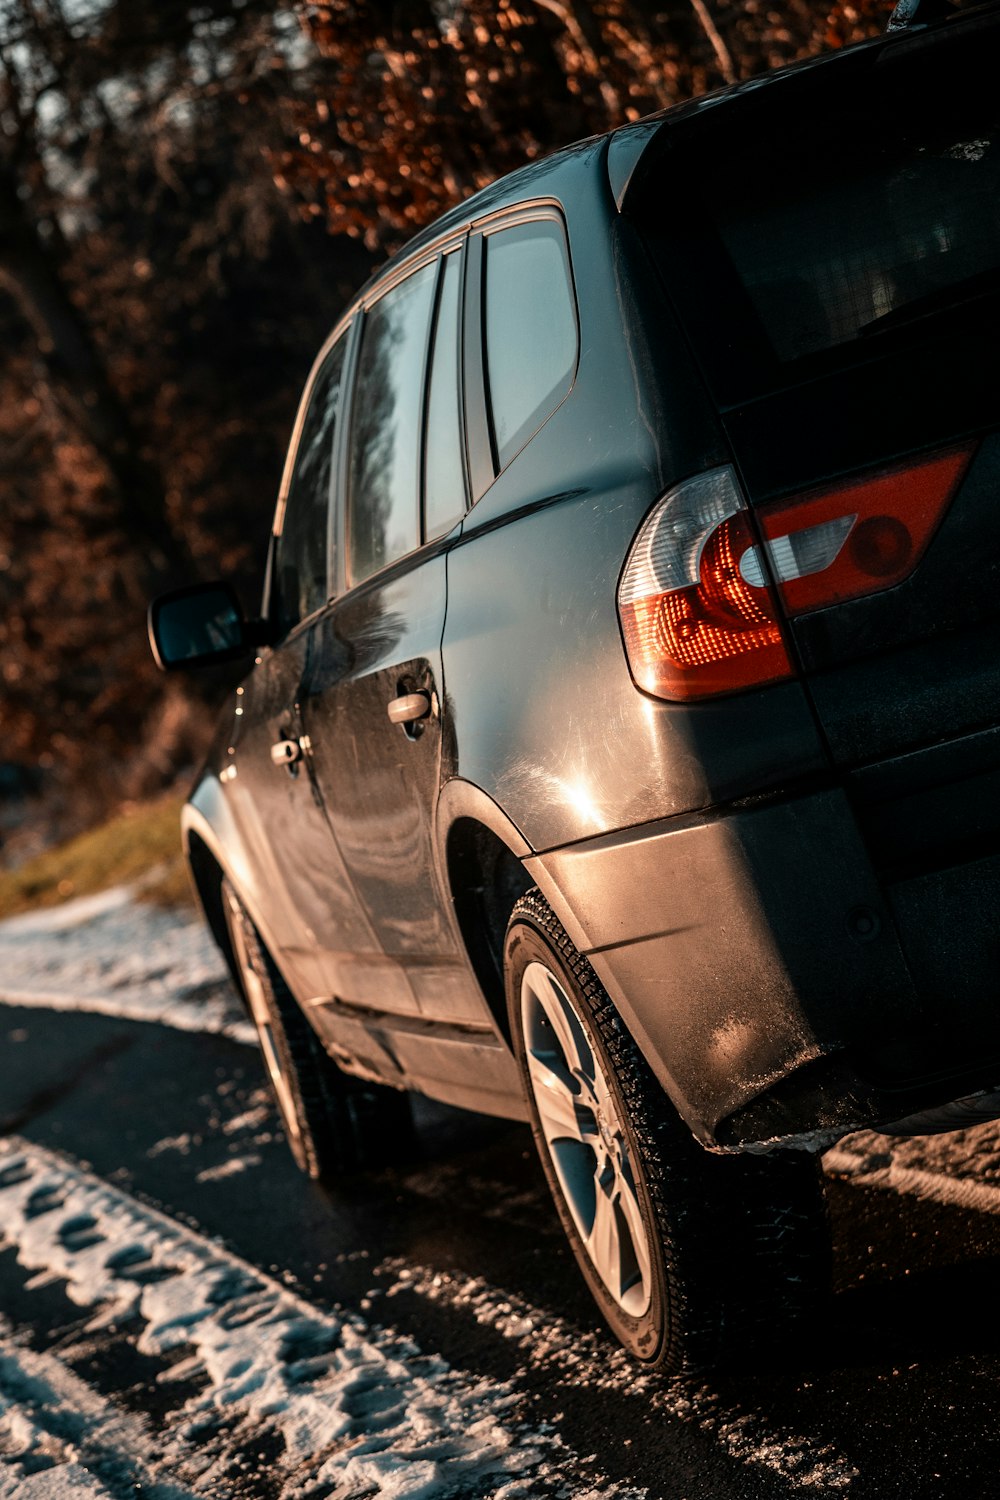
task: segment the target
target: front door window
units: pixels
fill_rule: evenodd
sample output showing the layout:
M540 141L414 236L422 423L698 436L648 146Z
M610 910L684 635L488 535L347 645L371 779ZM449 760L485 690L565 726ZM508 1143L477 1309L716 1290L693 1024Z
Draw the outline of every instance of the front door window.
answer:
M366 315L352 407L348 517L349 581L355 584L419 546L419 459L425 362L437 266L432 262L413 274L382 297Z
M346 334L329 351L315 378L301 432L294 467L275 550L271 615L282 634L323 606L331 593L328 574L329 554L328 543L333 451L347 342Z

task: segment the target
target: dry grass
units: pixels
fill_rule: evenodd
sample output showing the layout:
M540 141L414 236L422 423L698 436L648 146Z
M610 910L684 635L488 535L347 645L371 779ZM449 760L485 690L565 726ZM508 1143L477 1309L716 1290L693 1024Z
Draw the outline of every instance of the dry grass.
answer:
M0 873L0 918L35 909L55 906L65 901L120 885L137 884L139 898L169 907L192 901L182 854L179 818L183 797L172 795L155 801L128 807L112 820L30 860L15 870Z

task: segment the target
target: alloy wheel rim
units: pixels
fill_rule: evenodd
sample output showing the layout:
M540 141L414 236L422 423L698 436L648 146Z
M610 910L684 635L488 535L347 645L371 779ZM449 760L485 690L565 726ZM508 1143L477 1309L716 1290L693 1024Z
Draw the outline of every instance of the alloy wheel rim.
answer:
M602 1284L624 1313L641 1318L651 1305L652 1256L649 1236L640 1207L634 1171L621 1111L583 1018L556 975L543 963L531 962L521 978L520 1007L528 1076L548 1155L588 1259Z

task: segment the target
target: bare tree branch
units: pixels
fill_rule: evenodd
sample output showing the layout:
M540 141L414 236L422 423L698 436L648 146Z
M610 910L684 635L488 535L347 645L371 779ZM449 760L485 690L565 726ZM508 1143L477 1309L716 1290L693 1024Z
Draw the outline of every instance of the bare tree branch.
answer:
M691 5L716 55L722 75L727 84L735 83L739 76L731 53L710 11L706 0L690 0Z

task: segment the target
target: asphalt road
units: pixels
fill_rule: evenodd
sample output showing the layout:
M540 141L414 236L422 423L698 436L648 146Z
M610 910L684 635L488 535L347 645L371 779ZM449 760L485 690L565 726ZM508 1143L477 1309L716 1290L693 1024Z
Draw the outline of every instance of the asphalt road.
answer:
M328 1193L298 1176L263 1093L256 1054L223 1038L94 1015L6 1009L0 1015L0 1119L3 1131L62 1152L127 1193L214 1238L318 1305L359 1311L369 1324L388 1325L471 1376L509 1382L517 1394L517 1419L551 1433L579 1455L580 1480L620 1481L648 1490L649 1500L718 1500L847 1494L857 1500L934 1500L1000 1494L1000 1441L996 1419L1000 1355L1000 1219L833 1179L829 1193L835 1245L835 1293L828 1312L794 1347L776 1347L754 1365L695 1381L636 1376L596 1317L561 1238L526 1128L421 1104L421 1158ZM57 1281L30 1276L10 1248L0 1250L0 1306L21 1341L35 1351L57 1350L95 1388L128 1404L150 1388L127 1328L72 1353L80 1312ZM226 1491L236 1500L271 1497L265 1461Z

